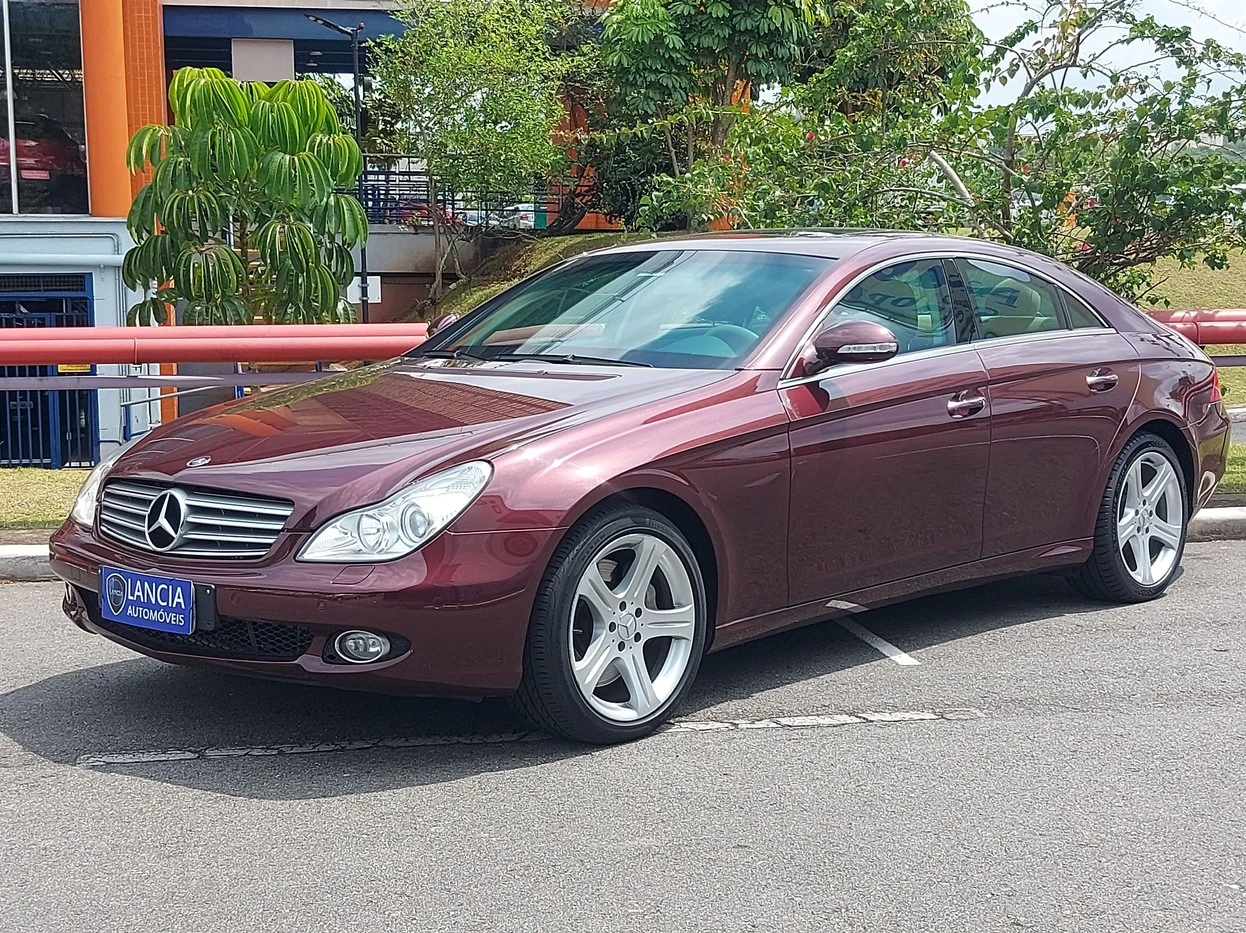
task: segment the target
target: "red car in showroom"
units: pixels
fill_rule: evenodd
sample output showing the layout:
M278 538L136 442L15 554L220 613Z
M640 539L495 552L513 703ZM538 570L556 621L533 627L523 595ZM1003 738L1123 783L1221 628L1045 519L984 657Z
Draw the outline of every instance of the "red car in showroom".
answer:
M1210 498L1224 469L1229 428L1214 367L1199 349L1094 282L1041 255L967 239L871 232L718 235L627 246L575 258L518 284L442 329L405 357L201 412L159 428L94 470L52 544L53 568L68 583L65 610L77 625L156 658L250 674L378 691L466 696L508 695L535 726L582 741L611 742L642 736L671 715L690 688L705 652L843 613L1004 576L1061 570L1086 596L1129 603L1158 597L1178 575L1189 517Z

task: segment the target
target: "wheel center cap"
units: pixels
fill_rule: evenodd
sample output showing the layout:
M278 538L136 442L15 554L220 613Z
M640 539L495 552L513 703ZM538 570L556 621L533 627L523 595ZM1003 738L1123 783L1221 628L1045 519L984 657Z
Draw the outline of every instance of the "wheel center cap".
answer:
M617 631L622 638L629 639L633 638L639 629L639 621L631 613L625 613L618 616L616 620L616 625Z

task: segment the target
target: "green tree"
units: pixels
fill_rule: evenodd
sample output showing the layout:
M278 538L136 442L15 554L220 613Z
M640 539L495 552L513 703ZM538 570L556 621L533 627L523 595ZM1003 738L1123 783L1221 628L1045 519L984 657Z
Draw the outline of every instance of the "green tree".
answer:
M168 94L175 124L144 126L130 140L126 159L132 172L152 170L152 180L136 194L127 223L136 245L125 256L121 273L128 288L143 289L145 298L128 310L128 323L164 323L166 303L185 300L184 321L191 324L271 322L305 323L352 320L354 311L342 296L342 288L356 275L350 250L365 240L368 226L360 204L349 193L363 166L355 140L342 132L336 113L313 81L281 81L271 87L259 82L238 83L216 69L185 68L174 74Z
M733 197L726 187L703 198L711 179L720 176L737 192L733 168L769 121L818 123L822 116L854 118L862 124L911 111L916 103L929 108L942 96L960 94L976 79L979 35L962 0L837 0L833 2L720 0L704 5L677 0L624 0L607 12L601 49L616 91L603 108L611 120L599 137L599 157L608 170L598 174L608 210L630 221L643 210L646 220L667 226L696 225L714 217ZM617 202L637 184L626 172L644 172L636 160L654 152L656 139L666 147L660 164L650 157L644 185L656 185L658 196L628 210ZM793 132L793 138L803 137L809 127ZM769 126L769 130L784 133L783 126Z
M987 85L1018 89L1008 102L951 113L928 146L950 193L963 202L968 220L992 237L1053 255L1133 298L1153 295L1152 263L1163 256L1219 268L1227 264L1230 252L1246 245L1246 167L1231 148L1246 137L1246 58L1212 40L1198 41L1187 27L1170 27L1140 12L1140 0L1063 0L1052 4L1047 17L1026 22L994 48L988 58ZM1141 63L1130 67L1111 66L1108 61L1124 59Z
M1235 52L1139 13L1137 0L1053 0L1043 14L995 44L920 23L914 0L908 2L909 56L955 48L962 56L922 70L925 80L892 82L886 94L865 91L856 61L880 59L868 49L894 39L886 30L861 33L853 55L839 55L771 105L755 107L733 127L720 159L702 159L683 177L658 178L642 209L642 222L659 227L675 216L691 216L698 225L722 219L743 226L877 226L975 233L1052 255L1132 298L1155 297L1151 266L1162 256L1221 268L1235 249L1246 247L1246 167L1236 148L1246 136L1246 60ZM890 69L901 61L898 49L883 56ZM1107 65L1124 58L1143 63L1133 68ZM988 97L978 91L979 68L983 87L996 90Z
M662 134L671 175L682 174L699 158L719 150L740 110L740 103L768 85L782 83L797 71L819 24L826 22L826 6L815 0L619 0L605 13L601 57L616 92L608 103L617 117L633 124L636 134L646 138L654 126Z
M565 114L558 90L567 62L556 54L552 44L572 7L556 0L408 0L399 15L407 27L404 33L375 40L369 47L376 78L399 118L395 131L401 150L424 162L433 187L429 199L437 204L445 190L501 199L527 200L535 184L565 169L565 150L554 141L555 132ZM442 292L442 269L449 251L441 246L449 231L441 210L429 211L439 254L432 294L435 300Z

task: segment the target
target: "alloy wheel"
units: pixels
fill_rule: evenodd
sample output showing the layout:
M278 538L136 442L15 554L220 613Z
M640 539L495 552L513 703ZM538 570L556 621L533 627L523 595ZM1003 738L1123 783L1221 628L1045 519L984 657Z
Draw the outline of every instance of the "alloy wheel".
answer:
M627 723L645 719L663 707L679 687L692 656L698 609L691 575L677 551L662 538L650 533L634 532L619 536L600 549L580 577L571 609L570 658L572 675L585 701L599 715L612 722Z
M1117 511L1117 545L1126 569L1133 579L1144 586L1152 586L1166 579L1175 564L1184 532L1184 507L1180 482L1173 464L1160 451L1150 450L1137 457L1128 468L1123 483Z

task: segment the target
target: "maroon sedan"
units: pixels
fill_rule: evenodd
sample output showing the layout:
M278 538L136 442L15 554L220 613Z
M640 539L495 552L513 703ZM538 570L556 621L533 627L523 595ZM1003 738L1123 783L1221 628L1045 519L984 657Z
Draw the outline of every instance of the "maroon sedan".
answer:
M153 657L252 674L381 691L469 696L508 695L535 726L584 741L610 742L642 736L672 714L691 686L704 652L840 614L1008 575L1061 570L1087 597L1128 602L1158 597L1178 574L1189 517L1210 498L1224 469L1229 430L1215 369L1199 349L1093 282L1041 256L967 239L854 232L715 236L622 247L570 260L515 286L444 329L404 358L216 408L159 428L94 472L52 544L53 566L68 584L65 609L76 624Z

